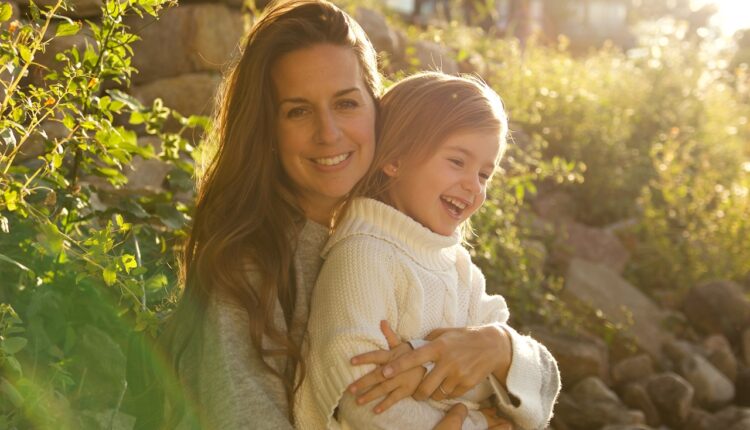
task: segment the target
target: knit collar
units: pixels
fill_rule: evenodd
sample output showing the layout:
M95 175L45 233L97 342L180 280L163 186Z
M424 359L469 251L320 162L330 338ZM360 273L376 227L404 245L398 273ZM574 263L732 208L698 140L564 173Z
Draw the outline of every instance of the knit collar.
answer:
M344 217L339 221L333 234L324 248L321 256L325 258L332 247L345 238L360 235L371 236L389 242L415 258L417 263L431 270L444 270L454 266L456 259L456 247L460 242L460 237L458 231L450 236L444 236L433 232L412 218L389 205L374 199L364 198L355 198L351 203Z

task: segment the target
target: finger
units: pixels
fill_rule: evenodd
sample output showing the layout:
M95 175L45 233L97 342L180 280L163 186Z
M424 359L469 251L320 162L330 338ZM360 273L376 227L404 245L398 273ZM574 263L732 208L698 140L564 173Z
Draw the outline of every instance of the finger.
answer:
M370 364L378 364L378 365L387 363L391 359L391 355L390 351L386 350L376 350L358 355L354 357L350 360L351 364L355 365Z
M445 399L458 397L454 393L458 381L450 377L448 377L439 384L437 388L430 397L436 401L440 401Z
M357 395L356 394L364 391L386 380L382 375L381 367L376 367L375 369L360 378L348 386L347 390L353 394Z
M385 411L398 402L408 396L408 391L403 389L397 389L392 391L391 391L389 395L381 402L375 407L374 411L377 415Z
M380 323L380 328L386 339L388 343L389 348L392 349L399 345L401 341L400 337L392 330L387 320L382 320Z
M513 426L511 422L501 417L498 417L496 409L492 408L485 408L480 410L480 411L484 416L487 422L489 429L496 430L513 430Z
M436 361L436 349L433 343L431 343L411 351L407 352L386 365L383 369L383 376L389 378L418 366L421 366L425 363L432 361Z
M433 430L460 430L468 414L468 410L465 405L458 403L453 406L447 411L445 416L437 425Z
M425 400L431 397L445 378L445 369L437 365L432 371L428 373L417 388L413 395L416 400L421 401Z
M398 379L391 379L375 385L369 390L357 398L357 403L361 405L361 404L365 404L382 397L387 395L397 389L400 385Z
M439 329L432 330L425 338L425 340L427 340L431 341L437 338L449 330L452 330L449 328L437 328Z

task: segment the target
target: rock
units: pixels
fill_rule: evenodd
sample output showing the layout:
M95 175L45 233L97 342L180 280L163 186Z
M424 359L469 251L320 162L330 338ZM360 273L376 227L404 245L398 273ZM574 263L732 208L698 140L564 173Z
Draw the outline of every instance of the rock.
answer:
M652 401L655 405L663 422L674 428L680 428L686 421L690 413L694 392L693 387L684 379L680 376L673 373L664 373L653 376L649 378L646 384L646 388Z
M742 354L742 358L744 361L745 366L750 367L750 326L743 331L741 340Z
M575 202L570 195L562 191L554 191L539 194L532 201L532 205L537 214L543 218L554 223L560 223L573 220L576 212Z
M634 424L617 424L613 425L608 425L601 428L600 430L649 430L652 428L646 425Z
M684 426L684 430L714 430L720 428L720 420L715 417L707 411L693 407L690 412Z
M559 239L554 249L555 257L557 261L567 262L573 257L604 265L618 274L622 272L631 255L614 234L605 229L591 227L572 221L567 221L561 225Z
M735 386L736 393L735 398L736 403L741 406L750 407L750 368L743 367L738 371L738 375L737 380Z
M593 376L604 380L608 379L608 353L606 345L600 340L596 338L584 338L577 336L555 333L540 327L531 327L531 333L534 338L547 347L557 361L563 386L572 386L585 378Z
M75 18L88 18L101 16L101 9L103 5L103 0L69 0L69 6L68 10L59 9L58 14L60 15ZM36 0L34 3L41 8L54 5L58 1L54 0ZM19 0L18 4L25 8L28 7L28 0Z
M714 416L718 421L717 429L738 430L746 430L750 429L750 409L736 406L730 406L723 409L714 415Z
M238 49L238 43L244 31L241 14L222 4L199 3L183 5L162 12L158 21L151 23L151 18L128 17L125 21L132 29L139 29L141 39L133 44L134 55L132 64L140 72L133 76L133 83L140 84L162 78L173 77L185 73L208 71L221 72Z
M673 339L665 343L664 348L665 353L673 363L678 363L684 359L692 356L692 355L700 353L700 350L688 342L683 340Z
M46 138L39 133L32 134L24 144L18 154L17 159L20 161L24 161L36 158L44 153L47 146L46 142L64 138L68 135L69 131L60 121L46 120L40 125L40 130L46 134Z
M560 396L560 400L556 408L556 412L564 422L572 428L579 429L598 429L605 425L621 424L632 425L643 424L644 416L640 411L630 411L620 400L598 377L588 377L577 384L571 391Z
M414 56L419 63L419 67L423 69L438 70L451 75L455 75L459 73L459 68L451 52L444 46L435 42L423 40L418 40L414 45Z
M671 335L663 331L661 327L663 313L649 298L610 269L602 265L575 258L571 261L567 273L565 285L562 294L564 299L580 301L595 310L601 310L607 319L623 327L623 334L633 340L637 346L647 352L653 357L658 359L662 358L662 345L671 339Z
M125 174L128 179L128 183L124 186L125 190L137 193L150 192L158 192L162 189L162 185L167 175L173 169L170 164L158 159L144 159L139 156L135 156L129 165L125 170ZM140 138L138 144L142 146L147 145L152 145L155 149L155 153L159 153L161 144L158 138L153 137Z
M164 78L142 85L131 87L130 93L145 104L150 105L156 98L160 98L164 101L164 105L175 110L184 116L193 115L209 115L213 106L214 95L220 82L220 77L212 74L197 73L181 75L173 78Z
M394 30L389 26L385 18L381 13L371 9L363 7L358 7L355 12L354 17L363 29L369 38L377 52L386 52L393 58L402 58L403 54L398 36Z
M644 384L634 383L628 383L623 389L621 393L621 399L628 407L642 411L644 413L645 421L649 426L658 427L661 423L659 413L655 405L649 396Z
M715 281L701 284L691 289L686 296L683 305L685 314L690 316L690 320L694 327L705 334L724 334L732 342L738 341L744 331L750 324L750 302L745 296L740 286L732 281Z
M734 383L737 379L738 365L737 359L734 354L727 338L721 335L712 335L704 340L703 345L706 357L713 365Z
M735 392L734 387L731 381L702 356L697 354L693 354L678 361L677 370L695 389L695 399L696 403L709 409L713 409L727 404L734 398Z
M653 361L650 356L644 354L640 354L635 356L624 359L612 366L611 371L613 382L618 385L620 385L645 379L653 375L654 373Z

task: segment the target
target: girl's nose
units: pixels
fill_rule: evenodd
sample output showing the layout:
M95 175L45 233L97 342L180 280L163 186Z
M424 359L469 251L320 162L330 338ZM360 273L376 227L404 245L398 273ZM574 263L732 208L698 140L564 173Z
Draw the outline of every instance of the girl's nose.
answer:
M341 138L342 132L336 119L332 113L327 111L318 113L317 124L317 139L320 144L328 144L337 142Z
M464 189L470 192L474 195L481 193L482 189L482 184L478 175L473 174L467 172L462 182L462 185Z

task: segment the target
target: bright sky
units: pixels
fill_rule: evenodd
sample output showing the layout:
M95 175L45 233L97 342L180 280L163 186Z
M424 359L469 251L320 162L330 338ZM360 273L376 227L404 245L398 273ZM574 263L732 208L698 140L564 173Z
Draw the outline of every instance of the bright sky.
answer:
M750 0L693 0L693 5L697 7L709 3L717 4L719 7L718 13L714 16L712 22L720 28L724 34L729 35L733 34L737 30L750 27Z

